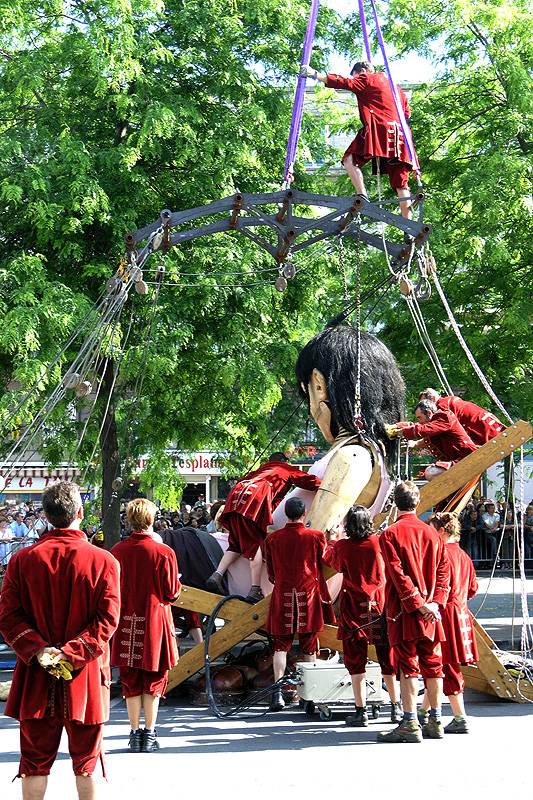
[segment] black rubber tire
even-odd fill
[[[319,710],[319,717],[321,721],[328,721],[332,719],[333,715],[333,714],[332,710],[328,707],[321,707]]]

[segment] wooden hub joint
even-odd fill
[[[290,203],[293,197],[293,193],[290,189],[286,194],[285,200],[284,200],[282,205],[275,218],[277,222],[283,222],[286,218]]]
[[[240,212],[242,208],[243,200],[242,194],[238,193],[234,195],[234,203],[229,223],[229,227],[231,230],[235,230],[237,226],[237,222]]]

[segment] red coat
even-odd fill
[[[465,551],[461,549],[458,543],[448,543],[445,547],[450,566],[450,590],[446,606],[442,614],[442,622],[447,640],[442,644],[443,663],[462,664],[475,663],[478,659],[478,653],[471,615],[467,605],[467,600],[474,596],[478,589],[478,583],[473,563]]]
[[[232,488],[225,502],[225,508],[220,517],[220,524],[225,527],[229,527],[231,522],[227,515],[235,513],[252,520],[266,533],[267,528],[272,522],[272,515],[273,511],[292,485],[309,490],[316,490],[320,485],[320,478],[306,473],[296,467],[284,462],[269,461],[264,464],[254,471],[249,473]]]
[[[433,415],[430,421],[424,424],[416,423],[401,423],[402,435],[411,440],[424,439],[426,446],[436,457],[445,461],[456,462],[479,448],[474,443],[453,412],[443,409],[438,409]]]
[[[111,663],[115,666],[126,666],[153,672],[168,670],[178,662],[178,653],[170,604],[178,597],[180,590],[177,559],[173,550],[165,544],[157,542],[147,532],[135,532],[112,548],[112,553],[121,565],[121,601],[120,620],[117,632],[112,642]]]
[[[435,530],[411,513],[401,514],[397,522],[387,528],[380,536],[380,545],[385,564],[386,579],[385,601],[388,633],[391,645],[422,638],[438,641],[444,641],[444,631],[441,622],[426,621],[417,610],[426,603],[435,602],[441,607],[445,606],[449,591],[450,567],[443,543]]]
[[[294,633],[305,633],[318,632],[323,628],[324,622],[334,622],[334,617],[330,597],[322,571],[323,557],[326,546],[326,539],[324,533],[308,528],[297,522],[288,522],[285,527],[270,534],[265,541],[265,555],[268,578],[274,585],[268,614],[267,629],[272,635],[288,635]]]
[[[470,437],[474,444],[481,446],[505,430],[505,426],[497,417],[487,410],[473,403],[452,395],[439,398],[436,405],[440,409],[447,409],[454,413],[459,421]]]
[[[108,719],[110,674],[108,642],[118,624],[120,603],[119,588],[119,564],[109,553],[90,544],[82,531],[71,529],[47,531],[34,546],[20,550],[10,559],[4,579],[0,601],[0,631],[18,656],[5,713],[20,720],[45,717],[52,692],[58,687],[64,687],[66,718],[85,724],[98,724]],[[75,668],[73,680],[60,683],[40,666],[34,657],[39,650],[50,645],[61,648]]]
[[[412,161],[405,143],[392,91],[387,77],[383,72],[361,74],[350,78],[328,73],[326,87],[348,90],[356,94],[362,127],[344,155],[353,154],[364,160],[369,160],[374,157],[393,159],[412,165]],[[399,93],[405,116],[409,117],[411,112],[405,93],[399,88]]]
[[[323,560],[338,572],[343,574],[343,580],[339,603],[339,615],[338,638],[343,639],[350,635],[358,639],[366,639],[371,642],[381,641],[380,618],[384,608],[385,586],[385,569],[377,535],[362,539],[348,538],[329,543]],[[356,630],[359,626],[368,624],[372,619],[376,619],[378,624],[369,626],[361,630]]]

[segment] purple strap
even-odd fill
[[[290,183],[293,179],[293,170],[300,133],[302,120],[306,81],[305,77],[299,75],[297,83],[294,102],[287,148],[284,172],[284,181]],[[308,65],[310,62],[315,32],[320,0],[312,0],[310,13],[308,21],[301,60],[301,65]]]
[[[414,146],[410,129],[402,107],[401,99],[396,85],[393,80],[387,55],[384,41],[375,4],[375,0],[370,0],[376,25],[376,31],[386,70],[400,122],[409,155],[414,168],[417,173],[420,173],[420,167]]]
[[[366,55],[366,57],[369,63],[372,63],[372,57],[369,39],[363,0],[358,0],[360,18],[364,43]]]

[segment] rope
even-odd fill
[[[513,424],[513,420],[495,393],[481,369],[477,363],[464,338],[460,330],[434,268],[431,272],[435,286],[442,302],[453,330],[460,344],[476,374],[489,396],[511,424]]]
[[[363,0],[358,0],[359,12],[362,30],[366,58],[369,63],[372,63],[372,57],[367,26],[366,17],[365,13]]]
[[[398,89],[393,79],[388,58],[377,11],[375,0],[370,0],[376,27],[377,36],[394,101],[407,148],[412,163],[420,183],[420,166],[412,138],[410,128],[404,113]]]
[[[294,179],[293,171],[301,128],[305,93],[306,78],[299,74],[297,82],[289,133],[284,170],[284,186],[288,188]],[[310,64],[320,0],[311,0],[311,7],[302,51],[301,66]]]

